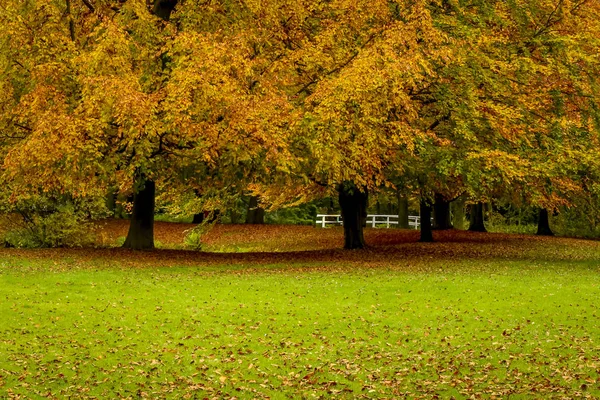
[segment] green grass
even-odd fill
[[[193,219],[193,216],[176,216],[168,214],[156,214],[155,217],[155,221],[169,222],[178,223],[191,223]]]
[[[0,397],[103,398],[308,398],[313,396],[326,398],[471,397],[522,398],[600,396],[600,335],[599,316],[600,278],[597,261],[541,261],[432,259],[428,261],[391,260],[389,266],[363,267],[338,261],[292,264],[215,265],[194,267],[128,267],[126,262],[71,258],[24,258],[2,255],[0,265]]]

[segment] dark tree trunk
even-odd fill
[[[248,208],[246,216],[246,224],[264,224],[264,217],[265,213],[264,209],[258,206],[258,200],[259,200],[258,196],[251,196],[249,200]]]
[[[194,214],[193,220],[192,223],[200,224],[204,222],[212,223],[217,221],[220,215],[220,210],[215,210],[211,211],[204,211],[200,213]]]
[[[434,197],[434,212],[433,219],[434,217],[433,230],[445,230],[452,229],[451,217],[450,212],[450,202],[445,199],[440,193],[436,193]]]
[[[453,225],[455,229],[465,230],[465,225],[464,221],[465,219],[465,198],[463,194],[460,197],[451,203],[451,206],[454,217],[454,221]]]
[[[153,13],[158,17],[166,21],[170,19],[171,12],[173,11],[179,0],[155,0],[153,4]]]
[[[389,215],[394,215],[392,214],[396,213],[396,205],[393,204],[393,202],[389,202],[388,204],[387,202],[387,208],[386,213]]]
[[[542,208],[539,212],[538,226],[537,235],[548,236],[554,236],[554,234],[551,229],[549,223],[549,216],[548,212],[546,208]]]
[[[241,223],[241,215],[234,209],[232,210],[231,210],[229,214],[230,218],[230,222],[233,224],[236,224]]]
[[[398,198],[398,228],[403,229],[408,229],[410,228],[409,224],[409,220],[408,199],[400,194],[399,190],[397,194]]]
[[[482,232],[487,232],[484,223],[484,216],[483,214],[484,206],[482,202],[479,202],[475,204],[471,204],[470,209],[470,222],[469,231]]]
[[[153,234],[154,220],[155,198],[155,183],[151,180],[143,180],[143,187],[139,187],[134,195],[132,212],[128,234],[123,247],[133,249],[154,249]]]
[[[365,247],[363,228],[366,223],[368,194],[369,193],[360,191],[353,183],[345,183],[338,186],[339,201],[344,230],[344,249],[361,249]]]
[[[427,200],[421,198],[420,205],[420,230],[421,234],[419,242],[434,242],[433,238],[431,220],[431,216],[432,212],[431,207]]]
[[[204,212],[199,212],[201,213],[194,214],[192,222],[194,224],[201,224],[204,220]]]
[[[117,192],[112,188],[110,188],[107,193],[105,202],[107,210],[110,212],[110,216],[114,217],[116,215],[117,203]]]

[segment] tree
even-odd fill
[[[483,202],[478,202],[470,205],[470,220],[469,231],[480,232],[487,232],[484,222],[484,206]]]
[[[549,223],[549,221],[548,210],[544,208],[539,210],[538,224],[537,235],[546,236],[553,236],[554,234],[551,229]]]
[[[432,228],[438,230],[445,230],[453,228],[451,220],[450,207],[451,202],[446,199],[443,195],[439,193],[435,193],[434,197],[433,212],[434,222]]]
[[[473,201],[484,200],[519,188],[549,202],[560,201],[557,196],[546,196],[547,188],[540,187],[539,182],[551,180],[553,185],[570,186],[564,174],[551,176],[548,168],[538,168],[535,162],[543,157],[538,144],[550,138],[551,127],[569,122],[580,127],[583,113],[592,114],[592,105],[582,107],[580,99],[576,99],[577,109],[563,121],[553,115],[549,107],[556,97],[555,82],[571,82],[591,99],[595,95],[589,79],[574,76],[566,69],[568,57],[575,57],[595,71],[597,62],[589,45],[573,34],[576,26],[598,24],[581,11],[589,5],[591,15],[597,15],[598,7],[589,3],[534,1],[503,2],[490,0],[467,5],[456,2],[369,2],[367,13],[363,1],[349,7],[344,1],[323,3],[311,16],[312,25],[286,25],[300,40],[290,42],[289,60],[293,60],[296,74],[288,72],[296,109],[302,118],[292,126],[298,133],[292,136],[290,146],[298,163],[291,172],[322,187],[329,194],[342,183],[349,182],[365,195],[403,179],[418,192],[435,192],[448,200],[466,192]],[[344,230],[359,238],[362,227],[353,219],[355,226]],[[566,101],[573,102],[573,89],[564,95]],[[565,150],[573,147],[560,145],[559,149]]]
[[[405,229],[410,229],[409,220],[409,209],[408,198],[403,196],[400,190],[397,190],[398,212],[398,228]]]
[[[20,193],[26,188],[33,197],[36,190],[66,192],[81,196],[106,190],[108,186],[117,185],[121,192],[134,192],[134,213],[125,247],[152,248],[154,189],[168,182],[182,189],[177,196],[193,190],[201,194],[229,192],[231,185],[242,181],[261,168],[259,161],[277,157],[285,126],[278,122],[288,109],[287,99],[270,80],[269,67],[276,55],[269,51],[260,26],[254,23],[258,17],[248,4],[224,3],[227,19],[221,11],[210,6],[157,0],[150,9],[140,2],[128,2],[68,3],[69,24],[65,24],[61,17],[65,9],[58,3],[37,7],[37,3],[24,4],[11,2],[4,17],[12,40],[2,44],[7,55],[22,65],[22,71],[12,66],[3,82],[19,93],[7,100],[1,119],[14,132],[24,131],[11,143],[4,162],[4,176],[9,190]],[[34,30],[22,26],[23,18],[33,21]],[[18,172],[27,166],[31,166],[26,175]],[[194,171],[185,176],[181,170]]]
[[[421,233],[419,241],[422,242],[434,242],[431,222],[431,206],[427,198],[422,197],[420,203],[420,231]]]
[[[251,196],[248,201],[248,204],[246,218],[246,224],[264,224],[264,218],[265,210],[259,206],[259,200],[258,196]]]
[[[139,1],[42,3],[11,0],[3,4],[2,23],[7,37],[0,42],[2,72],[0,102],[4,165],[2,177],[7,197],[34,196],[41,191],[67,192],[79,197],[105,193],[108,186],[118,186],[121,192],[138,193],[134,200],[150,206],[154,202],[142,200],[151,186],[174,203],[187,198],[199,213],[216,196],[252,191],[252,187],[277,185],[277,191],[298,201],[314,195],[337,195],[350,217],[344,221],[347,247],[364,247],[361,214],[371,192],[395,186],[401,179],[412,193],[436,193],[449,200],[465,192],[475,202],[519,191],[524,201],[549,209],[568,202],[567,196],[583,193],[583,181],[568,164],[588,163],[596,144],[599,59],[596,51],[600,36],[600,6],[595,2],[535,0],[460,2],[354,1],[334,0],[317,4],[279,0],[199,3],[158,0],[149,7]],[[151,235],[143,235],[144,240],[127,240],[128,246],[152,248]],[[146,229],[134,222],[132,230]],[[200,194],[202,201],[190,200]]]
[[[320,28],[304,33],[312,39],[294,52],[301,73],[296,77],[297,108],[302,111],[302,119],[295,127],[297,131],[290,146],[298,162],[296,173],[321,186],[338,192],[342,209],[349,208],[353,215],[364,207],[369,191],[391,185],[390,174],[402,175],[404,164],[408,162],[417,142],[428,134],[419,119],[422,102],[418,95],[426,88],[433,63],[442,63],[447,54],[445,36],[436,28],[426,4],[390,3],[386,1],[348,3],[341,0],[323,4],[317,18]],[[345,247],[363,247],[361,218],[344,219]],[[352,196],[345,191],[352,187]]]

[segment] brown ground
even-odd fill
[[[95,260],[102,263],[117,264],[129,267],[188,265],[215,265],[234,264],[238,265],[293,264],[301,269],[333,263],[337,266],[350,266],[355,265],[393,267],[408,265],[425,264],[432,259],[444,260],[449,265],[459,259],[504,260],[567,261],[588,260],[596,264],[600,258],[600,242],[587,240],[487,233],[476,233],[455,230],[434,232],[435,243],[418,243],[419,232],[414,230],[380,229],[366,229],[365,234],[369,249],[349,251],[341,249],[343,242],[343,230],[339,227],[322,229],[308,226],[276,225],[215,225],[202,238],[202,251],[188,250],[184,244],[184,237],[195,225],[179,223],[156,222],[155,237],[159,248],[152,251],[131,251],[117,247],[118,239],[127,236],[128,220],[108,220],[99,223],[98,240],[99,249],[0,249],[0,257],[36,259],[37,258],[68,259],[74,262]]]

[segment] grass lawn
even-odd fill
[[[583,240],[469,233],[438,233],[436,244],[414,243],[414,231],[367,231],[367,238],[375,247],[363,252],[317,249],[301,252],[217,254],[170,250],[138,253],[115,249],[77,250],[0,250],[0,398],[350,398],[469,398],[547,398],[600,397],[600,243]],[[322,243],[319,235],[333,235],[336,231],[300,228],[296,237],[313,235],[313,243]],[[268,235],[272,227],[265,227],[265,244],[278,242]]]

